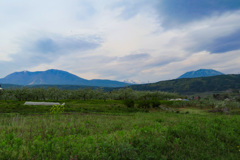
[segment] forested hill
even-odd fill
[[[225,91],[229,89],[240,89],[240,74],[236,74],[234,75],[222,75],[210,77],[192,78],[174,79],[176,80],[161,81],[156,83],[137,85],[131,86],[132,90],[136,90],[163,91],[169,92],[186,93],[204,92],[219,91]]]

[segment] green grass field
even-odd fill
[[[65,100],[66,104],[64,113],[52,114],[50,111],[51,106],[23,106],[24,102],[12,101],[0,101],[0,159],[67,159],[71,160],[82,159],[145,159],[167,159],[195,159],[193,160],[211,159],[240,159],[240,116],[231,114],[229,115],[208,113],[206,109],[190,108],[173,108],[179,112],[170,112],[164,111],[158,108],[149,109],[147,113],[145,109],[129,108],[123,105],[122,101],[112,100],[106,101],[100,100],[78,101]]]

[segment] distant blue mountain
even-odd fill
[[[93,80],[87,80],[65,71],[60,70],[50,69],[51,70],[43,71],[30,72],[28,71],[16,72],[9,75],[4,78],[0,79],[0,83],[5,84],[27,85],[40,85],[44,84],[49,85],[80,85],[89,86],[110,87],[123,87],[130,84],[126,83],[117,81],[109,80],[99,80],[101,79]]]
[[[178,78],[178,79],[183,78],[194,78],[203,77],[207,77],[219,75],[223,75],[224,74],[220,72],[212,69],[200,69],[196,71],[193,71],[187,72],[179,77]]]

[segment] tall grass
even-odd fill
[[[77,113],[74,114],[56,115],[47,114],[43,115],[31,115],[25,116],[17,114],[0,114],[0,159],[239,159],[240,153],[237,147],[240,145],[240,116],[212,115],[180,114],[164,112],[153,112],[151,113],[135,113],[118,116],[114,115],[85,114]]]

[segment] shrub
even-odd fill
[[[174,102],[175,101],[162,100],[161,99],[160,103],[168,106],[172,106]]]
[[[155,108],[160,107],[158,106],[162,104],[157,100],[152,100],[151,104],[152,102],[152,107]]]
[[[152,103],[148,100],[141,100],[143,101],[139,101],[138,107],[141,108],[146,108],[144,109],[149,108],[150,108],[151,104]]]
[[[134,101],[131,99],[126,99],[128,100],[124,100],[124,105],[125,105],[129,108],[134,108]]]

